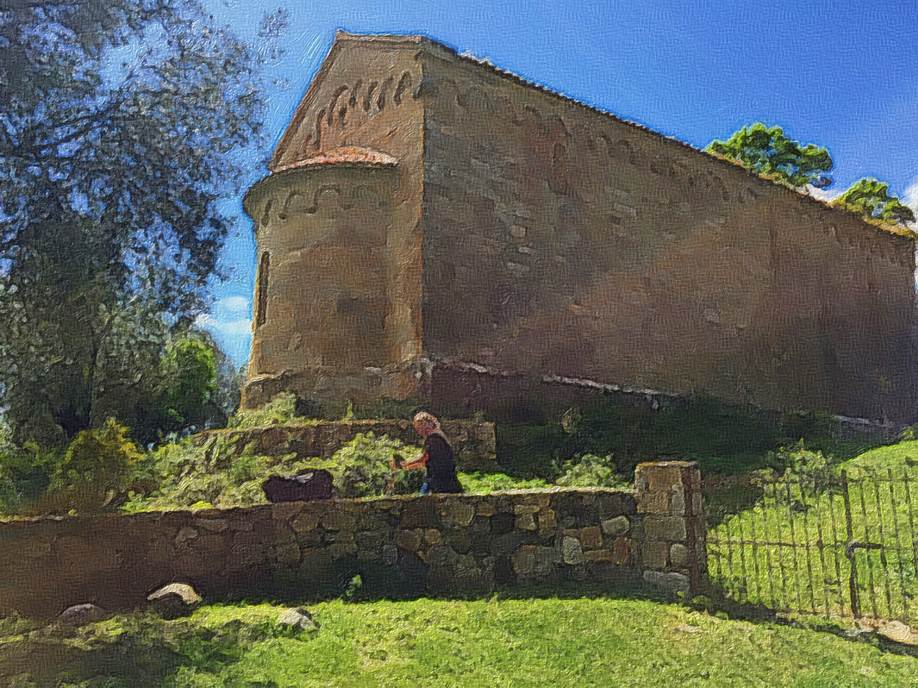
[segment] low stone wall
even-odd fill
[[[294,453],[299,457],[330,457],[336,450],[359,434],[373,433],[378,436],[384,435],[411,445],[420,445],[422,441],[408,420],[356,420],[352,421],[323,421],[301,425],[277,425],[241,430],[225,429],[202,432],[194,436],[195,443],[202,447],[216,438],[222,438],[234,444],[240,453],[248,444],[253,444],[255,453],[271,456]],[[496,462],[496,444],[494,424],[490,422],[463,420],[444,420],[441,425],[454,450],[458,466],[463,469],[493,468]]]
[[[670,591],[698,589],[705,568],[699,474],[693,464],[670,462],[639,465],[635,491],[559,488],[485,495],[439,495],[279,504],[236,509],[34,519],[0,524],[0,615],[15,611],[32,616],[52,616],[72,604],[91,602],[110,610],[140,607],[149,592],[173,580],[190,583],[208,600],[264,594],[301,598],[339,593],[344,583],[359,572],[366,587],[377,594],[486,592],[503,585],[550,583],[563,580],[603,583],[613,587],[643,583]]]

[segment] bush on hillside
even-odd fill
[[[277,395],[264,405],[254,409],[240,409],[228,419],[227,427],[238,429],[246,429],[274,425],[279,425],[301,423],[307,420],[297,414],[297,396],[290,392],[284,392]]]
[[[101,427],[82,431],[77,434],[68,446],[52,480],[51,490],[72,508],[79,510],[93,510],[102,508],[111,503],[114,498],[128,489],[133,484],[137,469],[145,457],[130,438],[128,428],[109,417]]]
[[[567,487],[605,487],[623,489],[630,489],[631,483],[617,473],[614,458],[610,455],[601,456],[593,454],[584,454],[575,457],[562,465],[559,477],[554,481],[557,485]]]
[[[415,459],[420,452],[419,448],[407,446],[397,440],[385,436],[377,437],[372,433],[359,433],[349,442],[336,451],[331,460],[330,470],[333,474],[336,494],[340,497],[372,497],[390,493],[397,494],[408,494],[418,491],[423,481],[423,471],[397,471],[393,474],[389,464],[397,458],[405,462]]]
[[[33,442],[28,442],[23,446],[17,446],[12,442],[10,428],[0,421],[0,514],[13,514],[18,513],[41,497],[47,490],[62,458],[62,451],[54,449],[45,450]]]
[[[539,478],[522,479],[500,472],[475,472],[459,473],[460,482],[467,493],[478,494],[489,494],[493,492],[512,490],[545,488],[551,486],[546,480]]]
[[[768,454],[768,463],[775,469],[789,473],[796,476],[809,477],[819,477],[828,475],[831,470],[831,465],[829,460],[823,452],[809,449],[805,445],[801,440],[795,445],[781,448]]]

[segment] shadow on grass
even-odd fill
[[[0,639],[0,685],[29,686],[59,685],[64,681],[88,688],[152,687],[172,684],[185,673],[216,680],[257,642],[291,635],[272,621],[246,621],[234,619],[216,627],[203,627],[188,619],[165,621],[153,615],[136,613],[117,617],[117,623],[105,622],[80,629],[41,628],[19,629],[18,634]],[[346,601],[357,606],[384,600],[432,599],[456,601],[490,599],[502,601],[552,599],[638,600],[672,604],[674,599],[652,594],[637,585],[612,588],[608,586],[567,581],[561,584],[502,588],[480,595],[370,595],[352,587],[345,592]],[[873,634],[853,633],[840,623],[807,619],[797,620],[785,618],[765,608],[740,604],[712,595],[695,599],[685,607],[723,619],[780,625],[833,635],[850,642],[867,643],[886,653],[917,657],[916,649],[898,644]],[[319,600],[291,595],[280,599],[273,595],[234,601],[238,603],[311,604]],[[272,686],[269,682],[248,685]]]
[[[260,641],[294,635],[291,631],[272,623],[247,624],[239,620],[230,621],[217,628],[196,626],[186,619],[167,621],[148,613],[137,613],[118,617],[118,625],[97,624],[77,629],[70,629],[51,626],[0,641],[0,685],[21,687],[70,685],[85,688],[150,688],[172,684],[184,671],[216,677],[227,667],[241,660],[252,645]],[[273,682],[244,685],[268,687]]]

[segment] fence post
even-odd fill
[[[638,514],[642,514],[643,540],[640,547],[642,576],[645,583],[669,593],[682,592],[690,596],[702,592],[706,570],[706,526],[704,517],[700,470],[695,462],[666,461],[641,463],[635,469],[635,494]]]

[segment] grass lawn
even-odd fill
[[[300,688],[312,686],[514,686],[730,686],[798,686],[803,687],[916,686],[917,657],[891,653],[876,645],[806,628],[722,619],[678,606],[645,600],[598,598],[541,598],[529,599],[376,601],[356,603],[333,601],[309,605],[321,629],[315,634],[288,635],[273,625],[282,607],[269,604],[207,606],[185,619],[167,622],[145,615],[117,617],[82,629],[69,638],[34,633],[0,636],[0,684],[17,686],[49,685],[120,686],[263,686]],[[35,672],[30,683],[10,676],[24,668]]]
[[[709,572],[731,597],[772,608],[845,614],[850,612],[849,576],[850,563],[844,552],[848,540],[844,494],[836,479],[843,469],[849,478],[848,492],[853,540],[884,545],[882,549],[856,550],[857,579],[861,610],[864,615],[918,622],[918,569],[915,556],[918,519],[918,441],[908,441],[873,449],[830,467],[830,486],[808,477],[791,476],[758,487],[755,503],[722,520],[709,534]]]

